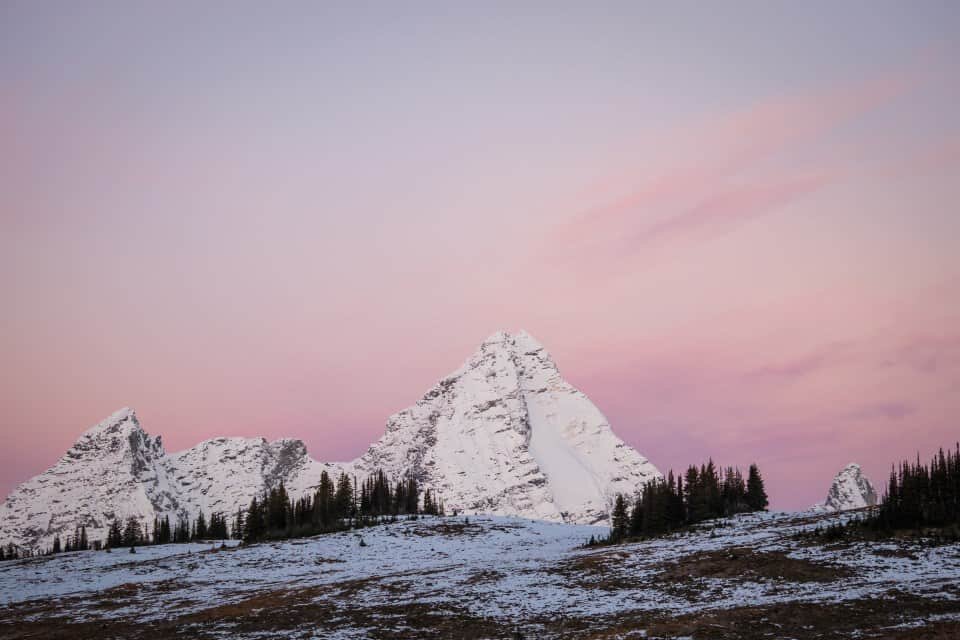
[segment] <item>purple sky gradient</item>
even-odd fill
[[[299,436],[317,459],[353,459],[381,434],[387,415],[411,404],[496,329],[527,329],[549,348],[564,374],[605,411],[617,433],[664,470],[712,457],[724,464],[761,464],[775,508],[799,509],[823,498],[833,473],[852,460],[882,483],[892,461],[954,443],[960,435],[960,121],[960,7],[951,2],[735,3],[713,9],[700,3],[500,4],[456,8],[444,3],[322,5],[67,3],[5,2],[0,9],[0,358],[0,494],[52,464],[83,430],[122,406],[132,406],[171,452],[218,435]]]

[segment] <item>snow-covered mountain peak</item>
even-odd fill
[[[605,521],[610,503],[617,492],[630,493],[660,475],[656,468],[613,433],[607,420],[585,395],[563,379],[549,354],[535,338],[522,331],[514,335],[500,331],[488,337],[461,367],[432,387],[415,405],[389,418],[385,435],[356,462],[357,467],[369,471],[380,468],[392,474],[408,472],[441,493],[449,509],[589,523]]]
[[[134,468],[139,468],[149,464],[151,459],[164,457],[161,436],[150,437],[142,428],[134,411],[128,407],[115,412],[109,417],[86,430],[60,460],[65,463],[90,458],[99,460],[118,459],[127,459]]]
[[[841,511],[862,508],[877,505],[877,494],[872,483],[863,473],[859,463],[849,463],[835,476],[824,502],[814,506],[815,511]]]

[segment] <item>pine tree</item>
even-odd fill
[[[194,532],[193,539],[198,540],[208,538],[208,528],[206,519],[201,509],[194,524]]]
[[[118,519],[114,519],[111,524],[108,530],[107,541],[107,548],[118,547],[123,545],[123,537],[119,521]]]
[[[237,540],[243,540],[243,533],[244,519],[242,510],[239,506],[236,514],[232,531],[232,537]]]
[[[619,541],[624,539],[628,531],[629,524],[627,512],[626,502],[622,494],[617,494],[611,518],[612,529],[610,535],[611,541]]]
[[[123,533],[121,545],[124,546],[135,546],[141,542],[142,537],[141,526],[137,518],[132,516],[127,519]]]
[[[58,535],[54,539],[53,544],[52,553],[55,554],[61,553],[61,541]]]
[[[333,483],[330,478],[328,473],[324,470],[321,474],[320,482],[315,499],[315,510],[317,515],[317,519],[322,529],[327,529],[332,527],[335,523],[337,517],[335,501],[334,497],[335,493],[335,488]]]
[[[171,531],[169,518],[166,514],[160,524],[160,537],[159,535],[160,544],[166,544],[170,543],[172,539],[171,535]]]
[[[190,525],[187,519],[181,516],[178,520],[177,524],[174,529],[173,540],[174,543],[186,543],[190,541]]]
[[[408,477],[405,492],[406,503],[404,511],[408,514],[415,514],[418,512],[420,488],[416,479]]]
[[[84,551],[89,550],[89,543],[86,530],[85,525],[82,525],[80,532],[80,539],[79,550]]]
[[[424,496],[423,507],[422,511],[424,514],[433,515],[435,512],[435,506],[433,501],[433,497],[430,489],[426,489]]]
[[[353,489],[350,479],[345,473],[341,473],[338,480],[334,500],[334,520],[338,521],[352,517],[354,508]]]
[[[746,497],[746,502],[750,509],[754,511],[765,510],[769,504],[763,481],[758,468],[756,464],[751,464],[749,469],[747,482]]]
[[[249,542],[254,542],[263,539],[266,533],[266,523],[264,522],[262,502],[258,501],[254,496],[248,509],[244,525],[244,541]]]

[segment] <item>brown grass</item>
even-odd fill
[[[792,558],[781,552],[760,552],[745,548],[733,548],[716,551],[702,552],[686,556],[677,561],[664,565],[664,571],[658,577],[659,581],[674,583],[680,581],[703,578],[742,579],[750,580],[765,579],[777,579],[792,582],[827,582],[851,576],[853,572],[845,566],[816,562],[805,559]]]

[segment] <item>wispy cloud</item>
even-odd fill
[[[744,374],[746,378],[757,380],[762,379],[778,381],[793,380],[808,376],[829,368],[850,362],[852,358],[855,343],[849,342],[835,342],[818,348],[807,355],[793,359],[764,365],[751,370]]]
[[[776,165],[772,160],[789,160],[792,165],[801,153],[836,129],[901,97],[924,80],[923,72],[914,66],[891,70],[871,78],[804,94],[770,97],[733,114],[727,114],[676,132],[666,145],[669,149],[681,149],[680,158],[657,174],[649,173],[621,183],[620,195],[579,214],[556,228],[550,246],[569,259],[580,251],[608,254],[613,260],[622,259],[626,253],[647,248],[652,244],[663,245],[701,239],[704,232],[716,233],[733,228],[750,219],[771,213],[842,178],[849,171],[829,159],[819,159],[816,170],[808,171]]]
[[[930,374],[935,374],[945,370],[960,366],[960,335],[930,336],[921,335],[913,337],[903,342],[887,357],[882,362],[882,367],[908,367],[919,373]]]
[[[791,176],[775,182],[750,184],[732,187],[711,193],[689,208],[679,213],[640,229],[628,240],[629,249],[635,250],[655,244],[666,243],[674,239],[704,233],[723,231],[749,219],[764,215],[816,191],[830,183],[833,177],[825,173],[803,176]]]
[[[918,407],[912,404],[900,401],[884,402],[864,404],[838,416],[838,419],[865,420],[883,419],[888,420],[901,420],[918,412]]]

